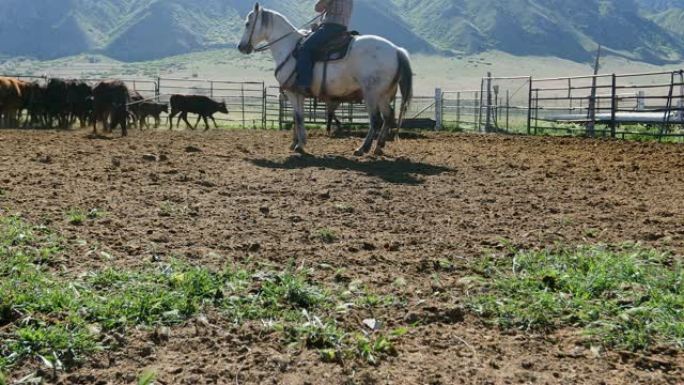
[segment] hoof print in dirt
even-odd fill
[[[327,200],[331,198],[331,195],[329,191],[322,191],[324,192],[319,192],[318,197],[323,200]]]
[[[156,162],[158,161],[158,157],[156,155],[152,154],[146,154],[141,158],[145,161],[150,162]]]
[[[44,164],[51,164],[53,161],[51,156],[38,153],[36,157],[32,159],[33,161]]]
[[[204,151],[198,147],[192,146],[188,146],[185,148],[185,152],[188,153],[200,153]]]
[[[465,310],[461,307],[439,308],[430,306],[417,311],[410,312],[404,317],[404,321],[409,324],[433,324],[437,323],[446,324],[456,324],[464,322],[465,318]]]
[[[202,187],[211,188],[217,187],[218,186],[214,183],[210,181],[206,180],[202,180],[197,182],[197,185]]]

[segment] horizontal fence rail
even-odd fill
[[[621,138],[655,137],[660,138],[684,138],[684,70],[641,73],[609,74],[547,78],[519,77],[494,77],[489,75],[481,79],[480,89],[437,92],[440,122],[444,128],[481,132],[500,132],[535,134],[552,134],[598,136]]]
[[[607,74],[536,78],[529,76],[495,77],[489,74],[481,79],[479,88],[459,90],[436,90],[433,96],[415,96],[406,115],[405,127],[455,130],[481,132],[502,132],[532,134],[555,134],[620,137],[684,137],[684,70],[620,74]],[[229,114],[217,114],[216,119],[224,126],[266,129],[289,129],[293,123],[292,106],[280,89],[259,81],[244,82],[210,79],[159,77],[153,78],[119,78],[146,99],[167,104],[173,94],[203,95],[226,104]],[[336,120],[344,127],[366,127],[370,119],[364,103],[341,103],[335,111]],[[307,98],[304,115],[309,125],[326,126],[328,119],[327,104]],[[49,76],[2,75],[44,84],[50,80]],[[84,78],[80,80],[93,84],[106,79]],[[393,104],[395,111],[402,101],[398,95]]]

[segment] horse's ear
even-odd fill
[[[254,12],[257,13],[260,11],[260,7],[261,8],[259,3],[257,2],[255,5]]]

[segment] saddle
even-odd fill
[[[325,87],[327,76],[327,71],[328,63],[344,59],[349,53],[355,37],[361,34],[357,31],[346,31],[330,40],[320,48],[313,52],[313,58],[315,63],[323,63],[324,67],[323,74],[323,80],[320,92],[321,96],[325,96]],[[308,36],[308,34],[298,42],[292,55],[295,60],[297,60],[299,55],[299,51],[302,43]],[[286,84],[293,80],[296,75],[296,70],[290,76],[286,82]],[[278,73],[279,69],[275,71]],[[310,94],[305,96],[312,96]]]
[[[359,35],[359,31],[345,31],[329,41],[322,47],[314,52],[314,62],[326,62],[340,60],[345,58],[349,52],[351,44],[355,37]]]

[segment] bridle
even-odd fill
[[[259,20],[259,16],[261,16],[263,24],[263,11],[260,10],[257,14],[251,27],[248,43],[251,48],[252,46],[252,52],[257,52],[255,53],[263,52],[270,49],[293,34],[298,33],[299,29],[311,24],[320,18],[324,16],[324,13],[319,14],[312,19],[305,23],[299,28],[289,32],[275,40],[259,47],[253,47],[252,41],[256,28],[257,23]],[[275,73],[276,79],[280,72],[295,54],[296,47],[287,57],[284,61],[277,66]],[[292,78],[296,72],[294,69],[285,82],[286,85]]]
[[[255,33],[257,23],[259,20],[260,15],[263,23],[263,11],[260,10],[257,14],[251,28],[248,43],[251,48],[252,46],[252,51],[258,53],[263,52],[270,49],[274,46],[280,42],[293,34],[298,32],[298,28],[286,34],[271,42],[266,44],[259,47],[253,47],[252,43],[254,33]],[[303,24],[301,28],[311,24],[315,21],[325,15],[321,13],[309,21]]]

